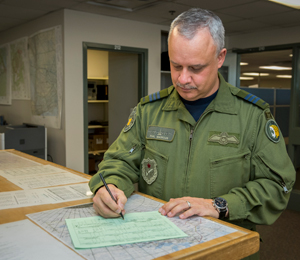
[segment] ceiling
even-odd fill
[[[172,20],[180,13],[192,7],[199,7],[214,11],[223,21],[227,36],[256,31],[263,31],[282,28],[286,28],[300,25],[300,10],[295,9],[265,0],[159,0],[132,0],[130,1],[120,0],[26,0],[0,0],[0,32],[30,21],[38,18],[52,12],[63,9],[69,9],[132,20],[155,24],[164,25],[169,26]],[[99,5],[90,4],[94,2],[101,4]]]
[[[68,9],[137,21],[168,26],[177,15],[186,10],[192,7],[198,7],[214,11],[222,20],[225,28],[226,36],[234,35],[258,31],[267,31],[275,29],[294,27],[300,25],[300,10],[265,0],[163,0],[159,1],[155,0],[132,0],[130,1],[120,0],[18,0],[0,0],[0,33],[4,31],[38,18],[47,14],[53,12],[63,9]],[[263,72],[257,68],[260,65],[267,65],[280,62],[287,66],[291,66],[292,57],[287,56],[292,52],[288,50],[286,51],[264,52],[242,55],[242,61],[250,62],[248,66],[241,66],[241,73],[246,72]],[[270,77],[275,77],[276,71],[270,71]],[[289,74],[292,72],[288,71],[284,74]]]

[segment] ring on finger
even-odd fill
[[[189,208],[191,208],[191,203],[188,201],[185,202],[188,204]]]

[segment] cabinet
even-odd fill
[[[109,89],[108,74],[108,52],[96,50],[88,50],[88,98],[87,102],[88,116],[88,147],[89,169],[89,175],[98,171],[98,164],[102,161],[104,153],[108,148],[108,130],[109,126],[108,113],[109,104],[108,93]]]
[[[168,47],[167,42],[168,36],[168,32],[164,31],[162,31],[161,34],[161,90],[167,88],[172,85],[173,85],[171,78],[170,65],[168,54]]]

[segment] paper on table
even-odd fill
[[[83,259],[73,251],[61,243],[53,237],[34,224],[29,220],[23,220],[21,221],[13,222],[5,224],[0,225],[0,253],[1,251],[0,259],[5,260],[17,259],[44,260],[61,259],[68,260]]]
[[[105,247],[109,246],[134,243],[159,240],[174,238],[186,237],[187,235],[166,217],[161,215],[158,211],[151,212],[129,213],[125,215],[125,220],[120,218],[106,219],[99,216],[85,218],[69,219],[65,219],[72,239],[73,244],[76,249],[85,248]]]

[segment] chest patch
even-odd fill
[[[143,159],[142,164],[142,176],[145,181],[148,185],[152,184],[156,179],[158,174],[157,169],[157,164],[155,160],[154,159],[146,158],[148,159]]]
[[[174,138],[175,134],[175,129],[161,127],[155,126],[149,126],[147,131],[146,138],[147,139],[151,139],[163,141],[172,142]]]
[[[240,135],[236,133],[218,132],[214,131],[210,131],[209,133],[208,144],[213,145],[219,145],[224,146],[235,147],[237,148],[240,142],[239,139],[240,139]]]

